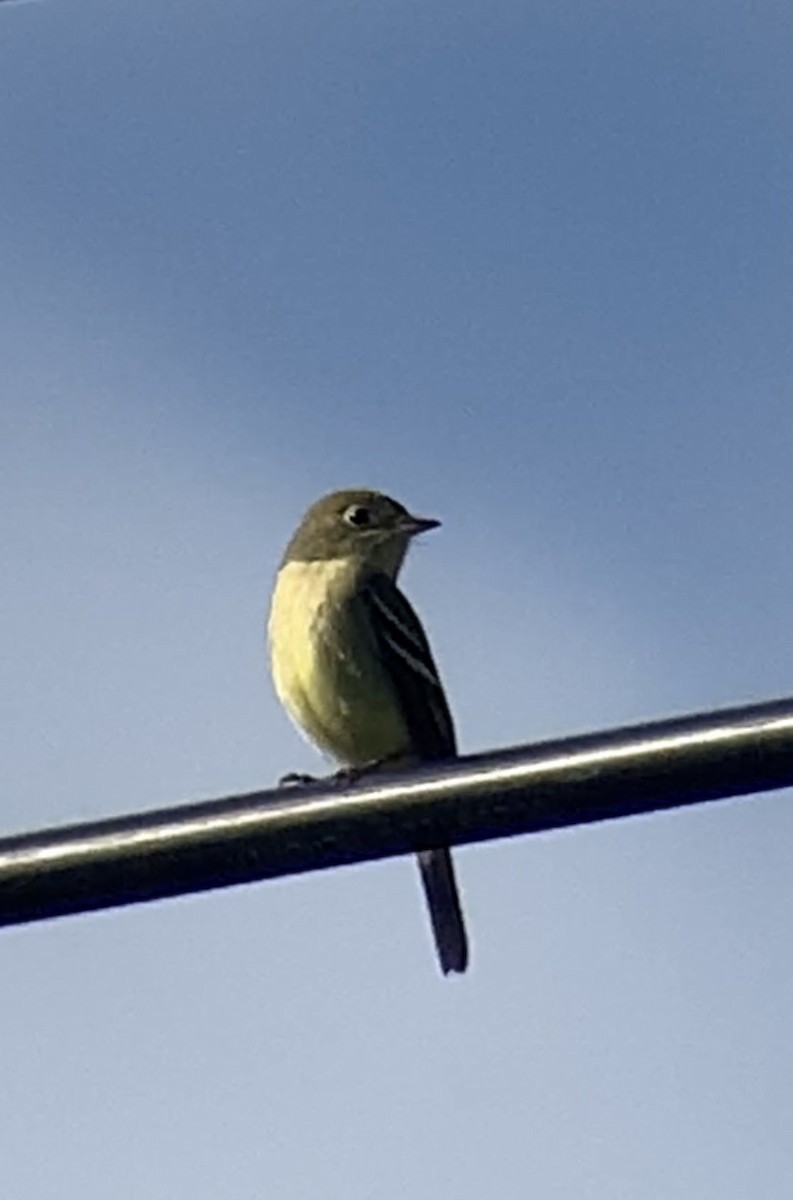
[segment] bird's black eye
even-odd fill
[[[356,527],[363,527],[371,524],[372,515],[369,509],[363,506],[357,505],[351,505],[345,511],[343,515],[344,519],[347,523]]]

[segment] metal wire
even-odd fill
[[[0,925],[12,925],[406,853],[431,846],[483,841],[689,805],[793,785],[793,698],[472,756],[400,773],[376,773],[350,785],[332,779],[297,788],[282,788],[8,838],[0,841]]]

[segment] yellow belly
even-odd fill
[[[331,562],[289,563],[281,568],[274,592],[268,629],[273,677],[277,695],[293,720],[316,745],[338,763],[353,766],[405,753],[409,746],[409,735],[397,698],[369,640],[368,629],[351,638],[342,591],[345,563]],[[317,603],[317,597],[330,597],[330,602]]]

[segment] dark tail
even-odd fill
[[[451,854],[447,849],[420,852],[417,856],[423,885],[428,905],[436,945],[443,973],[465,972],[468,961],[468,947],[464,921]]]

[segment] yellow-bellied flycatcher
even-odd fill
[[[376,491],[359,489],[335,492],[319,500],[307,512],[286,548],[276,579],[268,627],[273,677],[277,694],[294,721],[320,749],[345,768],[447,759],[456,756],[455,730],[430,647],[418,617],[395,582],[412,537],[439,525],[438,520],[413,517],[401,504]],[[418,860],[443,973],[465,971],[468,959],[467,940],[450,850],[439,848],[419,852]]]

